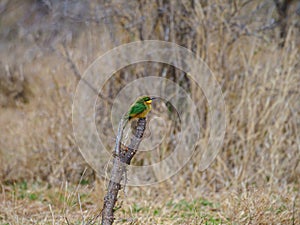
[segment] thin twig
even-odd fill
[[[67,217],[65,217],[65,219],[68,225],[70,225],[69,221]]]
[[[82,219],[83,225],[85,223],[84,212],[83,214],[82,206],[80,198],[80,194],[78,193],[77,192],[78,201],[80,209],[81,217],[82,215]]]
[[[121,141],[123,136],[123,125],[124,121],[123,118],[122,118],[119,123],[118,130],[118,134],[116,138],[116,142],[114,154],[117,156],[119,156],[120,148]]]
[[[54,214],[52,209],[51,204],[49,204],[49,208],[51,213],[52,219],[52,224],[54,225],[55,223]]]

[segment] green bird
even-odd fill
[[[136,100],[134,104],[132,104],[129,110],[125,116],[125,123],[123,127],[124,128],[130,120],[134,119],[135,118],[145,118],[150,111],[152,107],[151,106],[152,100],[156,99],[155,98],[147,96],[141,96]]]

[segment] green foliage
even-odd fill
[[[155,209],[153,212],[153,215],[156,216],[160,214],[160,210],[159,209]]]
[[[137,213],[143,210],[144,208],[139,206],[137,202],[137,204],[135,203],[134,202],[132,209],[134,213]]]
[[[90,181],[87,179],[82,179],[80,182],[81,185],[86,185],[90,184]]]
[[[28,197],[29,197],[30,200],[37,200],[38,199],[38,195],[35,193],[30,193]]]

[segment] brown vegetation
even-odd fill
[[[216,159],[206,171],[200,172],[198,163],[201,156],[197,156],[175,176],[162,183],[144,187],[127,187],[126,196],[120,196],[118,203],[121,207],[116,213],[116,223],[139,224],[208,224],[242,224],[300,224],[299,186],[300,176],[300,121],[300,65],[299,12],[297,15],[297,1],[290,1],[285,15],[284,36],[280,25],[281,15],[273,1],[191,1],[119,1],[91,3],[79,1],[1,1],[0,6],[0,52],[1,58],[0,71],[0,181],[2,193],[0,197],[0,222],[6,224],[19,224],[63,222],[75,223],[94,219],[98,222],[106,185],[103,178],[99,179],[80,154],[72,133],[72,102],[78,80],[75,70],[82,74],[95,58],[116,46],[133,41],[153,39],[175,42],[191,50],[205,61],[213,72],[222,88],[227,108],[227,123],[226,134],[222,148]],[[150,75],[164,76],[179,83],[193,95],[197,96],[192,83],[183,72],[166,65],[144,63],[119,70],[107,83],[102,92],[112,101],[125,84],[139,77]],[[111,128],[110,119],[111,101],[99,103],[98,125]],[[140,165],[151,163],[151,156],[137,153],[134,163]],[[205,117],[208,113],[205,99],[195,99],[199,105],[199,114]],[[103,135],[108,140],[107,146],[113,150],[114,137],[112,130],[108,129]],[[167,143],[162,150],[166,155],[171,151],[172,144]],[[154,109],[153,114],[162,113]],[[202,136],[204,142],[209,138]]]

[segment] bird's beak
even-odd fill
[[[146,101],[147,104],[151,104],[153,102],[151,101],[157,98],[153,97],[151,98],[149,99],[151,100]]]
[[[151,101],[152,100],[158,99],[155,97],[151,97]]]

